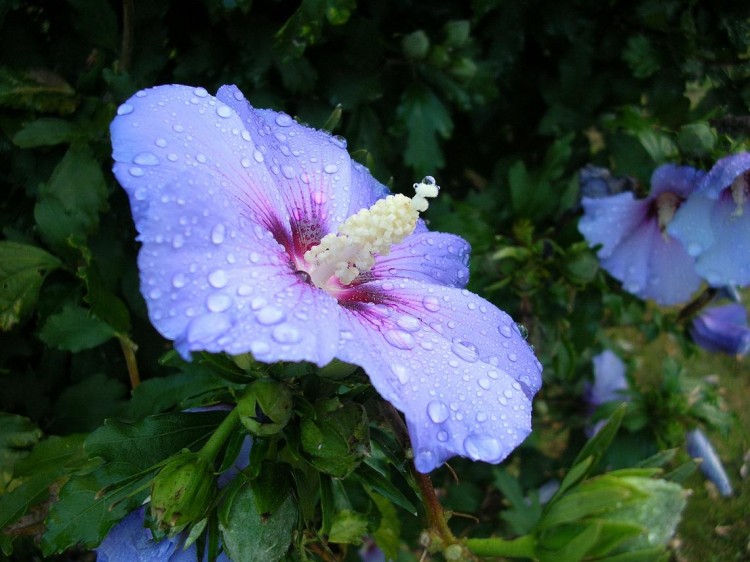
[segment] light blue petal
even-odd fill
[[[721,193],[731,185],[737,176],[750,170],[750,153],[745,152],[728,156],[718,161],[704,177],[698,186],[697,190],[713,200],[718,199]]]
[[[652,174],[651,180],[650,199],[664,192],[669,192],[685,199],[696,189],[696,187],[705,174],[703,171],[687,166],[679,166],[672,164],[665,164],[658,167]]]
[[[700,193],[694,193],[679,207],[672,220],[667,227],[667,233],[681,241],[690,256],[696,257],[715,243],[715,236],[711,226],[711,216],[715,201]]]
[[[622,360],[611,350],[605,350],[593,358],[594,382],[586,386],[585,393],[587,402],[595,408],[604,403],[614,401],[629,400],[628,396],[622,392],[627,391],[629,386],[626,376],[626,367]]]
[[[715,203],[712,210],[711,219],[711,228],[715,237],[715,243],[707,248],[698,257],[696,264],[696,271],[714,287],[729,285],[744,287],[750,285],[750,200],[746,201],[739,211],[737,206],[728,193],[724,193]]]
[[[632,192],[626,192],[609,197],[597,198],[583,198],[582,203],[584,210],[584,216],[580,219],[578,229],[591,246],[602,245],[597,255],[601,258],[608,258],[619,244],[626,239],[646,220],[651,204],[650,200],[635,200]]]
[[[703,462],[701,463],[700,468],[704,474],[718,489],[720,494],[727,497],[733,494],[732,486],[722,463],[719,457],[705,433],[699,429],[695,429],[686,435],[687,450],[689,455],[694,458],[701,458]]]
[[[371,272],[372,277],[385,280],[390,279],[395,282],[401,277],[432,282],[437,284],[462,288],[467,284],[469,277],[468,261],[471,248],[465,240],[452,234],[433,232],[424,232],[410,235],[401,243],[394,246],[388,256],[378,256]]]
[[[697,344],[710,351],[719,351],[728,353],[732,355],[742,355],[750,352],[750,328],[748,324],[747,312],[741,304],[732,303],[726,305],[707,308],[700,313],[694,320],[691,327],[691,335]]]
[[[531,399],[541,385],[541,366],[510,317],[490,303],[465,290],[434,285],[409,279],[402,279],[389,285],[389,281],[378,280],[361,285],[358,289],[368,296],[368,303],[351,302],[343,314],[342,345],[338,355],[340,359],[362,366],[379,393],[405,415],[415,454],[415,465],[420,472],[429,472],[454,455],[495,463],[501,462],[531,431]]]

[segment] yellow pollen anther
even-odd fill
[[[677,209],[681,202],[681,198],[673,193],[669,192],[663,192],[657,196],[656,201],[658,224],[660,230],[666,238],[666,228],[673,218]]]
[[[418,184],[414,184],[416,195],[410,198],[400,194],[391,195],[379,200],[369,208],[361,210],[347,219],[339,228],[337,233],[331,233],[322,238],[319,244],[311,248],[304,255],[304,259],[311,266],[308,270],[312,281],[317,287],[324,287],[329,279],[334,275],[344,285],[350,284],[359,274],[370,270],[375,262],[375,255],[388,255],[392,246],[400,242],[414,231],[420,213],[428,208],[428,198],[433,198],[437,196],[439,188],[431,176],[427,176]]]
[[[738,217],[743,215],[744,210],[744,206],[748,198],[748,193],[750,190],[750,186],[746,174],[740,174],[733,182],[730,187],[733,200],[736,205],[736,209],[733,211],[732,216]]]

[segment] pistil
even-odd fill
[[[332,277],[336,277],[339,284],[348,285],[362,273],[370,270],[374,264],[376,255],[388,255],[392,246],[399,243],[415,230],[419,213],[426,211],[429,204],[427,199],[436,197],[440,188],[431,176],[427,176],[419,183],[414,185],[416,193],[413,199],[397,193],[381,199],[369,208],[361,210],[347,219],[339,228],[338,232],[329,234],[322,238],[319,244],[307,251],[304,256],[312,282],[318,287],[325,288]]]

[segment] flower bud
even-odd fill
[[[430,47],[430,41],[426,33],[422,30],[417,30],[405,36],[402,40],[401,46],[403,52],[407,59],[414,60],[419,60],[424,59],[428,52]]]
[[[278,433],[286,426],[291,417],[293,409],[293,398],[287,386],[280,382],[272,379],[259,379],[249,385],[246,392],[239,400],[237,406],[241,422],[250,434],[257,436],[266,436]]]
[[[212,463],[195,453],[187,451],[178,455],[167,463],[153,481],[151,493],[151,514],[160,528],[170,534],[178,533],[191,523],[200,520],[206,513],[216,491],[216,484]]]

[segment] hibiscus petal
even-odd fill
[[[387,279],[408,278],[461,288],[467,284],[469,277],[468,261],[471,247],[463,238],[450,234],[435,232],[424,232],[410,235],[401,243],[393,247],[388,256],[378,256],[371,272],[372,278]]]
[[[689,255],[680,241],[670,236],[664,236],[660,231],[653,242],[648,266],[649,272],[646,288],[641,295],[645,298],[650,298],[660,304],[671,305],[687,302],[703,282],[695,270],[695,259]]]
[[[144,518],[145,508],[141,507],[125,517],[114,527],[110,531],[96,550],[98,562],[119,562],[123,561],[136,562],[182,562],[195,561],[197,557],[195,544],[185,551],[178,546],[178,540],[166,538],[160,541],[154,541],[151,531],[144,527]]]
[[[217,98],[233,108],[245,123],[257,147],[254,157],[263,163],[273,175],[287,211],[292,218],[291,224],[295,235],[296,253],[300,255],[343,222],[350,215],[364,207],[368,207],[387,190],[350,158],[344,140],[322,131],[303,126],[285,113],[253,108],[236,86],[223,86],[218,91]]]
[[[746,286],[750,284],[750,201],[746,201],[738,213],[736,204],[728,194],[723,194],[713,205],[711,213],[711,228],[715,237],[715,243],[698,256],[696,263],[696,270],[711,286],[718,287],[728,285]]]
[[[269,231],[243,217],[243,208],[227,193],[212,191],[212,177],[197,170],[176,177],[159,191],[157,199],[151,200],[146,212],[136,218],[143,246],[139,255],[142,288],[152,322],[165,337],[175,340],[175,347],[186,358],[194,349],[235,354],[250,352],[258,359],[267,362],[282,360],[292,361],[307,360],[323,366],[333,358],[337,346],[338,306],[334,298],[307,283],[306,274],[296,273],[288,256]],[[318,330],[319,318],[325,318],[331,329]]]
[[[523,441],[530,431],[532,397],[541,386],[541,366],[510,317],[490,303],[465,290],[428,284],[410,279],[401,279],[396,288],[380,280],[363,285],[377,304],[354,304],[342,312],[342,342],[338,358],[362,366],[381,395],[405,414],[415,453],[415,466],[422,472],[429,472],[451,457],[457,455],[497,464]]]
[[[691,327],[691,335],[696,343],[710,351],[720,351],[735,355],[736,354],[742,355],[750,352],[750,329],[748,325],[747,311],[742,305],[735,303],[708,308],[701,312],[694,320]]]
[[[736,177],[750,169],[750,153],[746,152],[740,153],[728,156],[719,160],[703,178],[696,190],[712,199],[718,199],[721,192],[732,184]]]
[[[650,196],[653,197],[665,192],[670,192],[683,198],[687,198],[694,190],[697,184],[704,175],[704,172],[695,168],[688,166],[679,166],[672,164],[664,164],[656,169],[652,174]]]
[[[651,202],[647,200],[635,200],[632,192],[626,192],[614,196],[602,198],[583,198],[582,203],[585,213],[579,222],[579,230],[591,246],[600,245],[602,246],[597,255],[601,258],[608,258],[617,246],[633,232],[646,218]]]
[[[607,402],[622,400],[628,400],[627,395],[622,391],[627,391],[629,387],[626,375],[626,367],[622,360],[611,350],[606,350],[593,357],[594,384],[586,384],[584,393],[587,401],[594,408]]]
[[[256,147],[238,115],[229,107],[208,94],[205,89],[178,85],[167,85],[140,91],[118,108],[118,115],[111,124],[115,176],[130,196],[132,210],[138,227],[138,219],[150,202],[159,198],[164,187],[173,183],[175,178],[187,173],[204,175],[206,190],[228,192],[243,205],[243,211],[250,219],[281,235],[283,230],[288,229],[288,219],[284,205],[272,178],[265,167],[253,158]],[[186,189],[184,197],[191,197],[187,179],[181,183]]]
[[[679,208],[667,228],[668,233],[682,242],[689,255],[695,257],[714,244],[715,238],[711,225],[711,215],[715,201],[703,194],[695,192]]]

